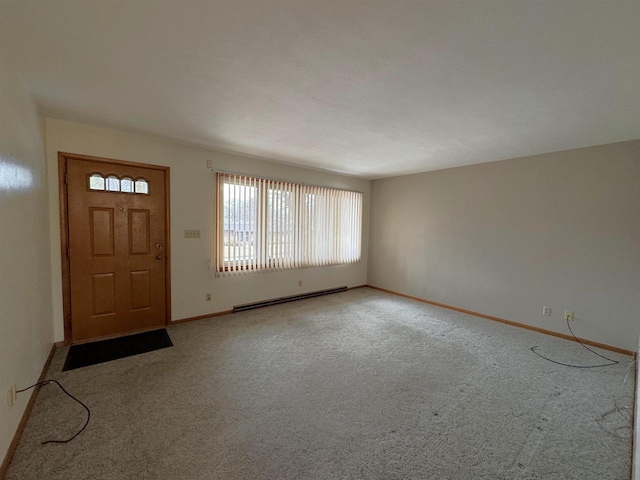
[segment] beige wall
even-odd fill
[[[167,166],[171,168],[171,233],[172,319],[177,320],[231,309],[235,305],[265,299],[344,285],[355,286],[366,283],[368,244],[368,217],[370,181],[317,171],[189,146],[154,136],[128,133],[48,118],[47,123],[47,157],[49,166],[51,253],[52,262],[55,336],[56,340],[63,340],[63,330],[57,165],[57,152],[62,151]],[[285,272],[255,274],[224,278],[215,278],[209,268],[209,233],[213,192],[212,173],[206,165],[207,160],[212,160],[214,169],[264,176],[306,183],[356,190],[364,193],[363,257],[359,263],[343,266],[304,269]],[[184,229],[201,229],[201,239],[184,239]],[[213,301],[205,302],[205,294],[211,292]],[[303,280],[303,286],[298,288],[298,280]]]
[[[368,284],[562,333],[568,333],[563,318],[564,309],[575,311],[574,329],[579,336],[636,351],[640,318],[640,141],[621,143],[379,180],[372,182],[370,247]],[[551,317],[541,316],[544,304],[553,308]]]
[[[4,458],[32,392],[20,394],[15,405],[9,409],[5,397],[10,386],[16,384],[19,388],[29,386],[37,381],[53,343],[49,261],[48,217],[46,169],[44,157],[44,124],[29,96],[0,50],[0,246],[0,379],[0,463]]]

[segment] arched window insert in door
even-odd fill
[[[114,175],[107,175],[106,177],[99,173],[92,173],[88,179],[88,184],[89,190],[140,194],[149,195],[149,184],[147,180],[143,178],[135,179],[135,180],[130,177],[123,177],[120,179]]]

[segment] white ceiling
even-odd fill
[[[173,1],[151,0],[2,0],[0,4],[0,41],[46,116],[157,134],[190,143],[369,178],[390,176],[640,138],[640,1],[541,0],[403,1],[345,0],[325,1],[283,0]]]

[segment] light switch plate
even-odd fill
[[[187,238],[200,238],[200,230],[185,230],[184,233],[184,237]]]

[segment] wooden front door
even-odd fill
[[[117,162],[91,160],[80,157],[65,156],[66,170],[67,227],[70,327],[70,341],[75,342],[165,326],[167,319],[167,199],[166,182],[167,169]]]

